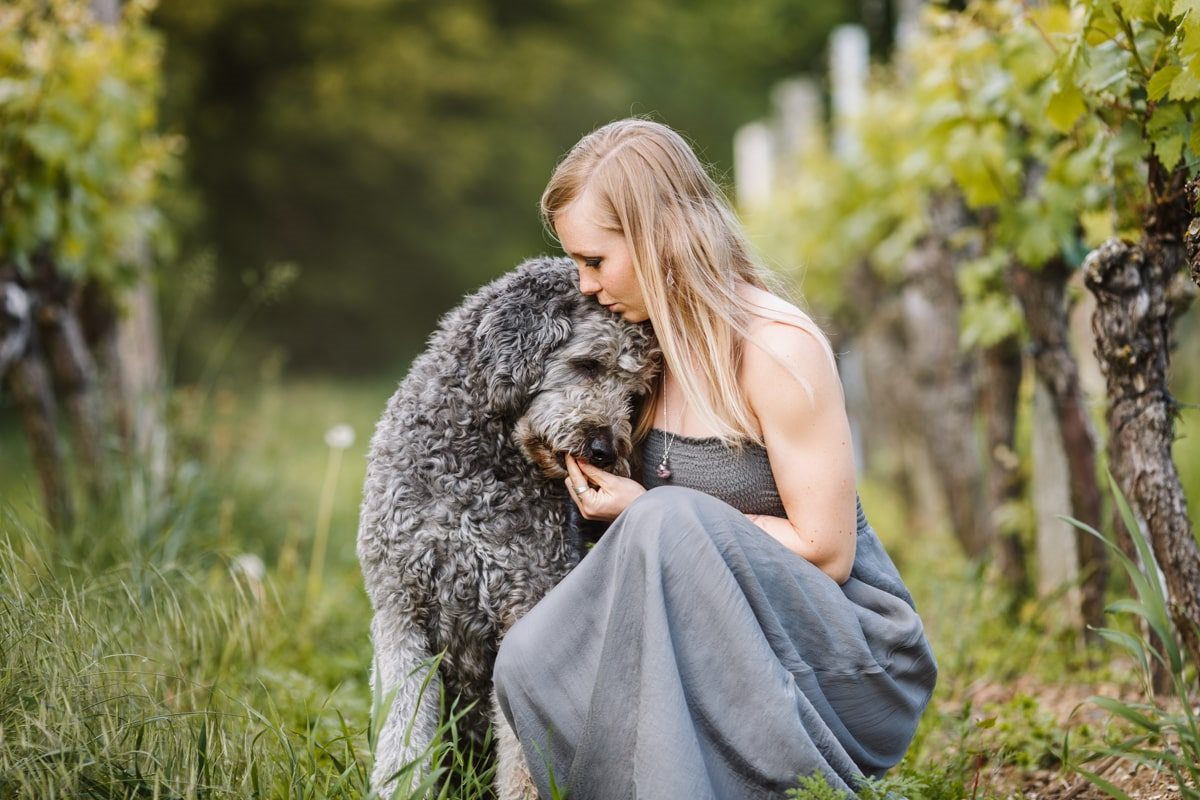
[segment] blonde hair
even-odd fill
[[[759,307],[738,294],[739,281],[768,290],[769,274],[752,256],[736,215],[687,142],[670,127],[645,119],[631,118],[610,123],[585,136],[560,160],[540,200],[541,216],[553,235],[557,215],[587,189],[596,198],[602,227],[624,234],[638,284],[667,366],[678,381],[691,409],[726,443],[737,446],[748,440],[763,443],[738,377],[751,318],[757,315],[791,323],[814,335],[824,346],[832,364],[833,356],[825,335],[807,314],[785,315]],[[639,441],[651,427],[659,388],[657,384],[635,425],[634,438]],[[794,375],[807,393],[812,391],[800,375]]]

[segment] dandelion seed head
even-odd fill
[[[352,446],[355,439],[355,434],[353,428],[346,424],[339,424],[329,429],[325,435],[325,442],[331,448],[344,450]]]
[[[254,582],[261,582],[265,576],[265,565],[262,559],[258,555],[250,553],[238,555],[232,560],[230,568],[233,573],[242,575]]]

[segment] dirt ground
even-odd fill
[[[1009,684],[983,684],[969,691],[966,696],[976,708],[991,703],[1007,703],[1019,692],[1035,697],[1041,710],[1052,715],[1061,727],[1075,727],[1085,722],[1102,729],[1110,718],[1106,711],[1085,702],[1088,697],[1099,695],[1130,702],[1145,701],[1134,686],[1113,684],[1083,684],[1045,685],[1030,679],[1021,679]],[[978,795],[982,796],[989,792],[1001,797],[1041,800],[1101,800],[1109,796],[1084,778],[1058,769],[1023,770],[1013,766],[990,766],[984,763],[979,770],[977,781]],[[1123,759],[1107,757],[1088,764],[1087,769],[1113,784],[1135,800],[1173,800],[1182,796],[1172,776]]]

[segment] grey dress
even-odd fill
[[[664,434],[653,430],[644,446],[642,483],[652,489],[629,506],[577,568],[509,631],[500,648],[494,674],[499,705],[519,737],[541,796],[550,799],[552,782],[572,800],[781,798],[799,775],[821,773],[832,786],[850,792],[863,775],[880,776],[903,757],[935,685],[936,665],[911,597],[858,504],[856,556],[851,576],[842,586],[755,526],[742,512],[785,516],[764,448],[752,445],[733,452],[714,439],[676,438],[670,452],[671,478],[665,482],[654,473],[663,453]]]

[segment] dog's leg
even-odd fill
[[[500,710],[494,690],[492,696],[493,721],[495,733],[497,765],[495,786],[498,800],[538,800],[538,793],[530,774],[522,747],[515,733]]]
[[[383,797],[389,797],[397,787],[409,788],[423,776],[429,767],[431,744],[437,731],[441,682],[433,664],[424,635],[417,630],[410,618],[384,608],[377,611],[370,627],[376,657],[371,677],[373,697],[380,698],[384,706],[378,712],[386,715],[378,737],[371,786]],[[410,765],[414,765],[402,777],[397,774]]]

